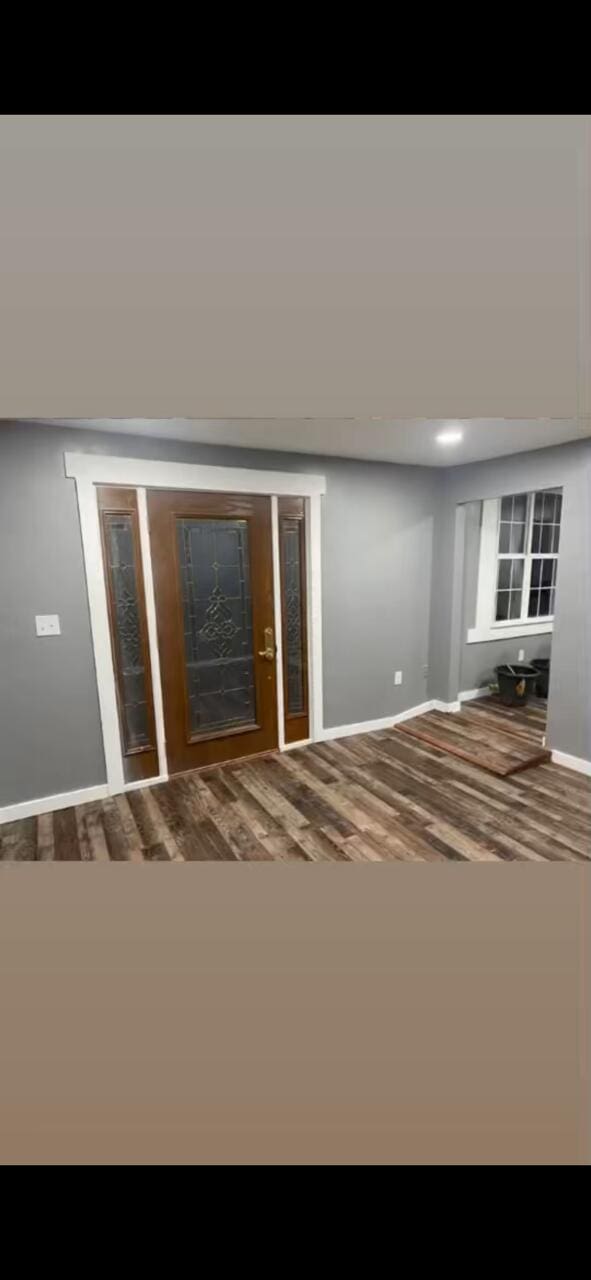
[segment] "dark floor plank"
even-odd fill
[[[32,817],[5,824],[0,827],[0,856],[3,860],[30,861],[36,860],[37,842],[37,818]]]
[[[127,800],[135,822],[141,841],[144,857],[149,860],[170,860],[170,855],[162,839],[161,826],[154,815],[153,806],[150,806],[150,795],[148,789],[144,790],[138,790],[127,793]]]
[[[77,821],[78,831],[83,826],[83,840],[79,840],[81,847],[81,855],[84,860],[86,848],[90,856],[91,860],[101,862],[111,861],[104,828],[102,808],[99,802],[77,807]]]
[[[75,808],[69,808],[55,812],[53,825],[55,852],[55,861],[81,861],[81,852],[78,838]]]
[[[129,861],[129,853],[127,840],[118,809],[113,799],[109,797],[102,802],[102,817],[104,832],[111,861]]]

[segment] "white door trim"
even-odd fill
[[[151,666],[153,701],[157,751],[160,776],[165,779],[168,775],[164,714],[157,630],[156,608],[151,555],[146,489],[142,487],[137,490],[138,517],[144,584],[149,653]]]
[[[279,574],[277,496],[298,496],[306,498],[306,543],[308,559],[308,626],[310,705],[310,740],[321,740],[323,730],[322,683],[321,586],[321,497],[326,491],[325,476],[117,457],[104,455],[64,453],[66,476],[76,481],[105,758],[108,793],[114,794],[168,778],[160,669],[146,493],[147,488],[193,490],[264,495],[271,498],[277,656],[278,738],[280,749],[284,749]],[[159,768],[158,777],[138,783],[125,783],[121,742],[96,489],[99,484],[137,489],[139,519]]]
[[[310,741],[314,742],[322,740],[324,730],[323,707],[323,660],[322,637],[322,574],[321,551],[321,502],[320,495],[308,495],[305,504],[305,541],[307,596],[308,672],[309,711],[309,727]]]
[[[80,454],[65,452],[66,475],[77,480],[86,480],[93,484],[165,489],[196,490],[283,496],[318,496],[326,493],[326,479],[323,475],[278,472],[237,467],[215,466],[90,454]]]
[[[106,771],[109,794],[115,794],[123,790],[125,785],[116,689],[112,658],[107,599],[96,489],[91,480],[81,477],[76,482],[82,541],[95,664]]]
[[[280,750],[284,750],[285,744],[283,671],[281,589],[278,502],[277,495],[271,495],[273,578],[274,602],[274,624],[276,655],[276,700],[278,744]]]

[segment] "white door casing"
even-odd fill
[[[150,488],[258,494],[271,497],[273,570],[276,638],[278,741],[280,750],[285,749],[283,719],[283,686],[278,504],[278,496],[298,496],[306,499],[306,529],[309,698],[310,710],[310,740],[317,741],[323,736],[321,537],[321,499],[326,490],[325,476],[160,461],[91,454],[64,453],[65,472],[76,484],[108,787],[109,795],[164,781],[168,777],[163,706],[146,492]],[[96,488],[101,484],[136,489],[143,568],[159,769],[157,778],[125,783],[103,559]]]

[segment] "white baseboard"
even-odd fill
[[[438,700],[433,700],[430,709],[436,710],[445,713],[455,714],[460,711],[461,707],[460,701],[449,702],[445,702]]]
[[[22,802],[5,807],[0,808],[0,825],[26,818],[75,806],[106,798],[109,794],[107,784]]]
[[[152,787],[168,781],[168,774],[163,774],[155,777],[138,780],[124,784],[123,793],[142,789],[146,787]]]
[[[552,750],[552,762],[591,777],[591,761],[581,758],[556,750]]]
[[[111,793],[109,787],[106,784],[85,789],[26,801],[0,809],[0,825],[37,815],[104,799]],[[447,712],[460,711],[460,703],[447,703],[431,700],[401,712],[375,720],[324,728],[320,731],[317,741],[324,741],[387,729],[405,721],[435,709]],[[168,780],[164,775],[150,779],[143,779],[123,785],[123,793],[157,785]],[[309,745],[314,739],[309,739],[283,746],[285,751]]]
[[[331,740],[349,736],[382,730],[392,727],[399,723],[425,713],[433,709],[435,705],[431,700],[405,711],[375,720],[337,726],[323,729],[319,737],[319,741]]]
[[[460,703],[484,697],[485,696],[490,696],[490,688],[488,685],[483,687],[473,689],[460,692],[458,696]]]

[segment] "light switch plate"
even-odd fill
[[[525,652],[522,648],[518,653],[518,661],[520,662],[524,662],[525,658]]]
[[[58,615],[36,615],[35,619],[36,631],[37,636],[52,636],[61,635],[60,620]]]
[[[395,673],[395,677],[394,681],[395,685],[401,685],[402,683],[402,671],[396,671]]]

